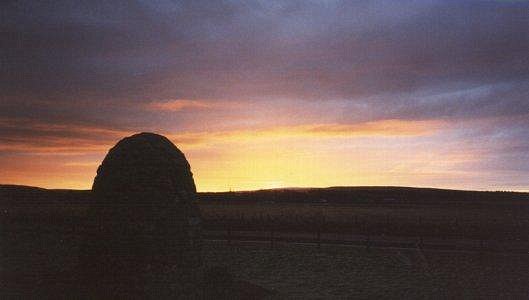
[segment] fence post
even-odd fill
[[[322,228],[318,227],[317,232],[317,245],[319,249],[321,246],[321,229]]]
[[[239,222],[239,226],[241,226],[246,225],[246,221],[244,213],[241,213],[240,216]]]
[[[357,225],[357,219],[355,214],[353,217],[352,215],[351,232],[351,241],[354,241],[354,236],[356,231],[358,230]]]
[[[272,226],[270,230],[270,246],[272,250],[274,247],[274,227]]]
[[[482,265],[485,261],[485,249],[484,240],[482,239],[480,239],[480,243],[479,256],[479,261]]]

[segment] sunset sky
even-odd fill
[[[166,135],[185,153],[191,165],[199,192],[286,187],[319,187],[345,185],[395,185],[490,190],[529,190],[529,1],[330,1],[101,1],[2,1],[0,8],[0,182],[55,188],[90,189],[97,167],[110,147],[123,137],[146,130]]]

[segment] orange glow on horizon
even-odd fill
[[[480,149],[462,151],[453,144],[444,145],[435,141],[439,133],[450,126],[440,121],[417,121],[385,120],[358,124],[324,124],[289,126],[279,126],[260,129],[207,132],[185,132],[166,135],[184,152],[191,165],[198,191],[252,190],[269,188],[346,186],[357,185],[393,185],[480,188],[471,185],[480,174],[468,171],[457,171],[457,165],[478,160],[483,154]],[[107,152],[120,137],[116,137],[117,133],[112,131],[102,141],[94,142],[67,138],[24,145],[22,141],[2,147],[7,149],[27,150],[22,162],[8,161],[0,173],[0,183],[20,184],[53,188],[90,189],[99,164]]]

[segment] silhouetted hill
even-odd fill
[[[198,193],[199,202],[250,203],[311,203],[345,205],[353,204],[430,205],[529,205],[529,193],[515,192],[492,192],[402,187],[331,187],[327,188],[296,188],[233,192],[208,192]],[[92,193],[88,190],[66,190],[46,189],[35,187],[15,185],[0,185],[0,208],[25,208],[31,210],[36,209],[40,211],[47,206],[68,208],[84,208],[92,199]]]
[[[46,189],[42,188],[17,185],[0,185],[0,208],[2,214],[18,212],[23,212],[29,214],[48,214],[46,213],[68,210],[73,210],[78,211],[87,209],[92,199],[92,192],[88,190]]]
[[[352,204],[392,204],[396,205],[423,204],[529,204],[529,193],[511,192],[492,192],[453,190],[441,189],[401,187],[331,187],[327,188],[305,188],[277,189],[237,192],[201,193],[199,198],[203,201],[253,202],[304,203],[337,204],[341,205]]]

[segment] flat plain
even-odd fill
[[[236,278],[276,292],[277,299],[404,299],[529,299],[529,257],[528,230],[529,226],[527,194],[513,194],[508,197],[522,199],[513,201],[487,200],[451,202],[447,204],[428,200],[411,202],[395,200],[382,202],[364,201],[339,203],[316,201],[309,194],[306,202],[269,201],[267,198],[247,201],[227,201],[212,200],[202,193],[198,202],[203,218],[203,229],[219,233],[218,238],[205,238],[202,254],[205,268],[217,266],[226,267]],[[79,271],[78,255],[86,235],[87,212],[91,199],[90,191],[59,191],[7,186],[0,189],[0,233],[2,237],[0,245],[0,290],[15,292],[3,298],[16,298],[17,291],[32,288],[35,295],[42,291],[67,289]],[[329,238],[350,237],[416,240],[419,236],[427,244],[433,241],[442,241],[448,246],[441,250],[434,247],[405,247],[355,244],[346,242],[333,244],[299,240],[300,236]],[[226,234],[243,230],[263,236],[261,241],[249,239],[226,239]],[[291,241],[267,239],[271,233],[290,237]],[[472,249],[460,249],[454,241],[471,243]],[[494,243],[503,246],[493,250],[479,247],[480,243],[487,245]]]
[[[496,254],[491,253],[482,255],[470,252],[438,251],[423,251],[404,249],[388,249],[374,248],[368,251],[361,247],[326,245],[321,246],[294,244],[278,244],[273,249],[262,243],[234,243],[230,246],[223,242],[205,242],[204,255],[207,264],[225,266],[240,279],[249,281],[275,291],[280,299],[448,299],[526,299],[529,295],[529,262],[528,255]]]

